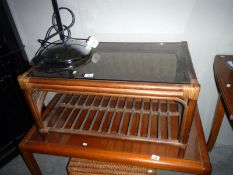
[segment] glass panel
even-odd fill
[[[181,43],[102,43],[95,49],[93,49],[91,56],[87,59],[85,63],[70,68],[69,70],[65,69],[56,69],[48,68],[43,70],[40,68],[34,68],[31,72],[30,76],[37,77],[65,78],[72,79],[85,79],[102,80],[125,81],[155,82],[162,83],[175,83],[182,84],[190,82],[188,77],[187,68],[187,62],[188,57],[187,53],[185,49],[188,49]]]

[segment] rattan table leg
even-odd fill
[[[24,160],[32,175],[42,175],[41,171],[33,155],[33,153],[26,151],[22,151],[21,149],[21,154]]]
[[[208,140],[207,145],[208,151],[211,151],[215,143],[221,126],[224,115],[224,108],[221,96],[221,94],[219,94],[219,95],[216,107],[215,114],[213,121],[212,126]]]
[[[199,175],[211,175],[211,171],[207,171],[209,172],[203,172],[203,174],[196,174]]]

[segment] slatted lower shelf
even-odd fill
[[[57,94],[54,99],[55,101],[54,106],[51,111],[48,112],[43,125],[50,131],[85,135],[89,135],[101,137],[108,137],[112,138],[144,141],[155,142],[178,142],[178,134],[180,125],[179,121],[184,110],[182,105],[176,101],[172,100],[136,99],[119,97],[99,96],[89,95]]]

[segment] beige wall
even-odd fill
[[[181,0],[177,1],[173,0],[58,0],[59,6],[63,5],[72,9],[76,16],[76,22],[72,30],[73,37],[86,37],[90,35],[94,36],[101,41],[137,41],[141,42],[172,41],[188,41],[195,69],[202,88],[198,103],[206,136],[208,136],[212,120],[217,97],[217,93],[212,70],[214,56],[217,54],[233,54],[233,0]],[[8,0],[10,7],[23,42],[26,46],[26,51],[29,58],[32,58],[39,45],[36,40],[44,37],[46,30],[51,24],[51,18],[52,8],[50,0]],[[227,122],[225,122],[217,142],[221,144],[233,145],[232,132]],[[62,18],[64,22],[70,21],[70,19],[66,14],[62,14]]]

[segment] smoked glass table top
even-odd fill
[[[34,67],[29,74],[30,77],[51,78],[79,79],[115,81],[125,81],[148,82],[182,84],[189,84],[190,80],[188,74],[188,65],[187,60],[190,59],[187,45],[181,42],[173,43],[108,43],[100,43],[98,47],[92,50],[90,57],[82,64],[68,69],[56,69],[56,70],[48,68],[46,70]]]

